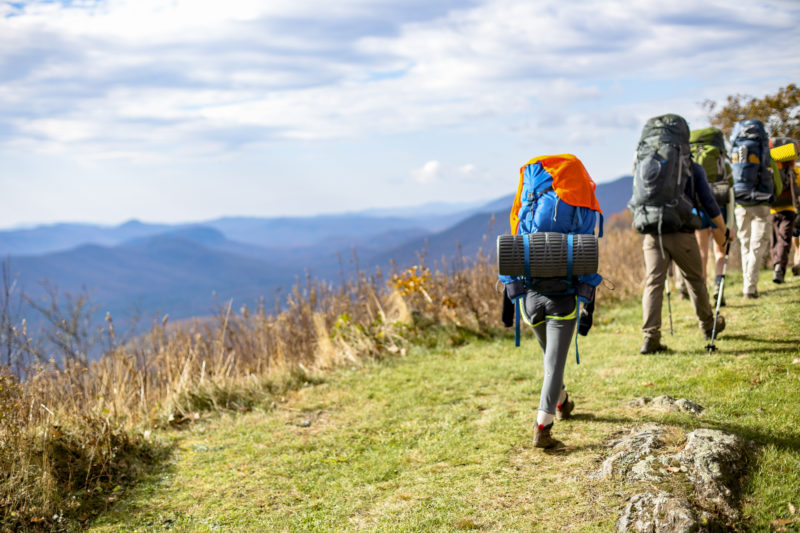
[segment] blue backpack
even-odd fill
[[[523,235],[541,232],[555,232],[567,234],[593,234],[598,226],[598,238],[603,236],[603,215],[594,193],[596,185],[578,158],[570,154],[543,156],[532,159],[520,169],[520,181],[510,216],[511,233]],[[520,333],[519,300],[530,290],[544,294],[577,294],[576,314],[580,316],[579,303],[593,304],[595,288],[602,282],[602,275],[594,274],[557,278],[535,278],[524,276],[499,276],[500,281],[505,284],[508,297],[515,303],[515,342],[519,347]],[[576,358],[577,354],[577,339],[576,335]]]
[[[747,119],[736,124],[732,133],[730,141],[732,146],[731,154],[734,195],[737,203],[744,206],[749,206],[773,202],[775,198],[775,191],[774,178],[771,167],[771,159],[769,145],[769,138],[762,122],[755,119]]]

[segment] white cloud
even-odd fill
[[[411,175],[414,180],[419,183],[425,185],[436,183],[442,184],[471,182],[476,183],[486,181],[489,177],[488,173],[479,169],[475,164],[470,163],[459,165],[446,165],[437,160],[432,160],[427,162],[421,167],[411,171]]]
[[[75,0],[69,3],[34,0],[20,4],[0,1],[0,180],[17,179],[9,160],[27,172],[42,167],[51,155],[101,173],[156,173],[169,166],[171,175],[221,172],[222,162],[244,169],[293,168],[303,164],[274,154],[327,154],[344,189],[373,177],[374,167],[389,159],[398,164],[381,179],[406,185],[413,179],[432,194],[449,195],[452,183],[466,184],[460,195],[494,194],[491,177],[513,175],[528,156],[566,151],[588,158],[594,175],[609,179],[629,170],[630,155],[644,120],[659,113],[678,112],[695,125],[705,120],[697,103],[738,93],[761,96],[799,78],[800,64],[775,51],[800,48],[800,36],[795,29],[800,13],[796,0],[770,0],[740,5],[711,0],[698,10],[695,0],[656,1],[582,0],[566,3],[559,0],[340,0],[275,1],[243,0]],[[370,144],[370,155],[356,149],[350,159],[338,155],[337,147]],[[352,168],[368,158],[373,164],[358,177]],[[269,190],[270,198],[283,210],[287,202]],[[402,201],[387,185],[384,197]]]
[[[788,17],[776,17],[769,3],[736,7],[717,0],[703,9],[716,15],[702,20],[693,1],[679,0],[671,3],[586,0],[581,2],[494,0],[464,5],[434,17],[387,28],[379,15],[402,4],[356,0],[333,3],[313,2],[234,0],[224,3],[205,1],[112,0],[66,5],[35,1],[0,21],[0,67],[7,71],[0,95],[0,119],[9,120],[41,142],[72,144],[102,140],[110,145],[140,143],[143,149],[163,148],[164,137],[179,145],[224,129],[259,127],[269,129],[274,138],[309,140],[412,131],[433,127],[466,128],[480,121],[528,116],[545,123],[548,116],[584,114],[611,108],[615,92],[628,85],[635,98],[648,98],[636,89],[637,80],[686,80],[687,86],[703,80],[726,80],[734,86],[750,79],[766,79],[786,70],[785,60],[774,55],[774,46],[762,37],[768,32],[790,50],[800,44],[793,27],[799,10],[784,3]],[[132,119],[150,122],[154,135],[141,135]],[[362,32],[348,21],[365,21]],[[18,108],[24,100],[28,116]]]
[[[417,182],[423,184],[429,184],[436,181],[439,181],[442,177],[441,173],[442,167],[440,161],[432,160],[427,162],[420,168],[412,171],[412,175]]]

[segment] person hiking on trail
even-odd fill
[[[515,309],[517,329],[520,319],[532,328],[543,354],[544,374],[532,444],[539,448],[550,448],[560,444],[551,434],[554,420],[564,420],[569,418],[575,406],[564,385],[565,366],[577,323],[579,334],[586,335],[591,327],[595,288],[603,279],[597,272],[597,251],[594,230],[599,218],[598,236],[602,236],[602,212],[594,194],[595,184],[578,158],[570,154],[535,157],[520,169],[520,181],[510,217],[511,232],[517,243],[524,242],[524,266],[520,263],[515,275],[505,275],[502,263],[505,257],[519,258],[522,264],[522,243],[516,253],[506,254],[501,247],[501,237],[498,241],[498,264],[499,278],[504,284],[504,324],[512,326]],[[579,270],[592,261],[582,261],[592,253],[583,251],[584,242],[594,242],[593,266]]]
[[[743,294],[745,298],[758,298],[757,286],[760,268],[768,246],[767,237],[771,225],[769,204],[775,200],[776,193],[780,194],[780,179],[772,170],[769,148],[769,138],[762,122],[755,119],[748,119],[735,124],[730,140],[732,146],[731,157],[733,170],[734,192],[736,205],[735,212],[741,246],[741,257],[743,277]]]
[[[661,344],[661,315],[665,280],[670,259],[674,261],[685,281],[702,331],[707,339],[711,338],[715,320],[702,272],[699,248],[693,232],[701,226],[700,218],[691,211],[695,204],[706,212],[711,221],[713,238],[722,248],[727,244],[728,233],[719,208],[714,199],[702,167],[691,161],[689,142],[689,126],[679,115],[669,114],[649,119],[644,127],[634,161],[634,192],[628,206],[633,215],[634,225],[638,232],[644,234],[643,249],[647,277],[642,300],[643,314],[643,343],[639,352],[647,354],[663,351],[668,348]],[[715,333],[723,331],[725,327],[724,317],[718,316]]]
[[[735,240],[734,203],[732,169],[728,159],[723,132],[719,128],[710,127],[690,131],[690,142],[693,161],[703,167],[707,180],[726,226],[730,231],[730,240]],[[700,252],[703,279],[707,279],[707,268],[709,245],[711,238],[711,222],[704,210],[694,210],[702,218],[702,227],[695,232]],[[715,243],[714,247],[715,263],[715,278],[712,302],[717,302],[723,272],[723,268],[726,250]],[[726,305],[724,295],[719,305]],[[684,288],[686,300],[689,292]]]
[[[795,163],[799,153],[797,141],[789,138],[770,139],[771,155],[777,166],[781,182],[782,191],[771,205],[772,225],[770,248],[771,257],[773,265],[773,283],[783,283],[788,263],[796,217],[797,194],[800,189],[800,172]],[[793,273],[797,276],[799,268],[793,266]]]

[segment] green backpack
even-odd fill
[[[690,142],[693,161],[701,165],[704,169],[715,199],[720,207],[725,207],[729,202],[732,174],[730,165],[727,161],[727,153],[723,133],[719,128],[710,127],[691,131],[690,136]]]

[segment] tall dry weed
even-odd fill
[[[642,247],[642,236],[635,231],[632,226],[632,215],[627,211],[611,216],[606,223],[603,238],[599,239],[599,272],[604,276],[604,281],[597,293],[598,303],[602,306],[640,297],[642,292],[645,276],[645,268]]]

